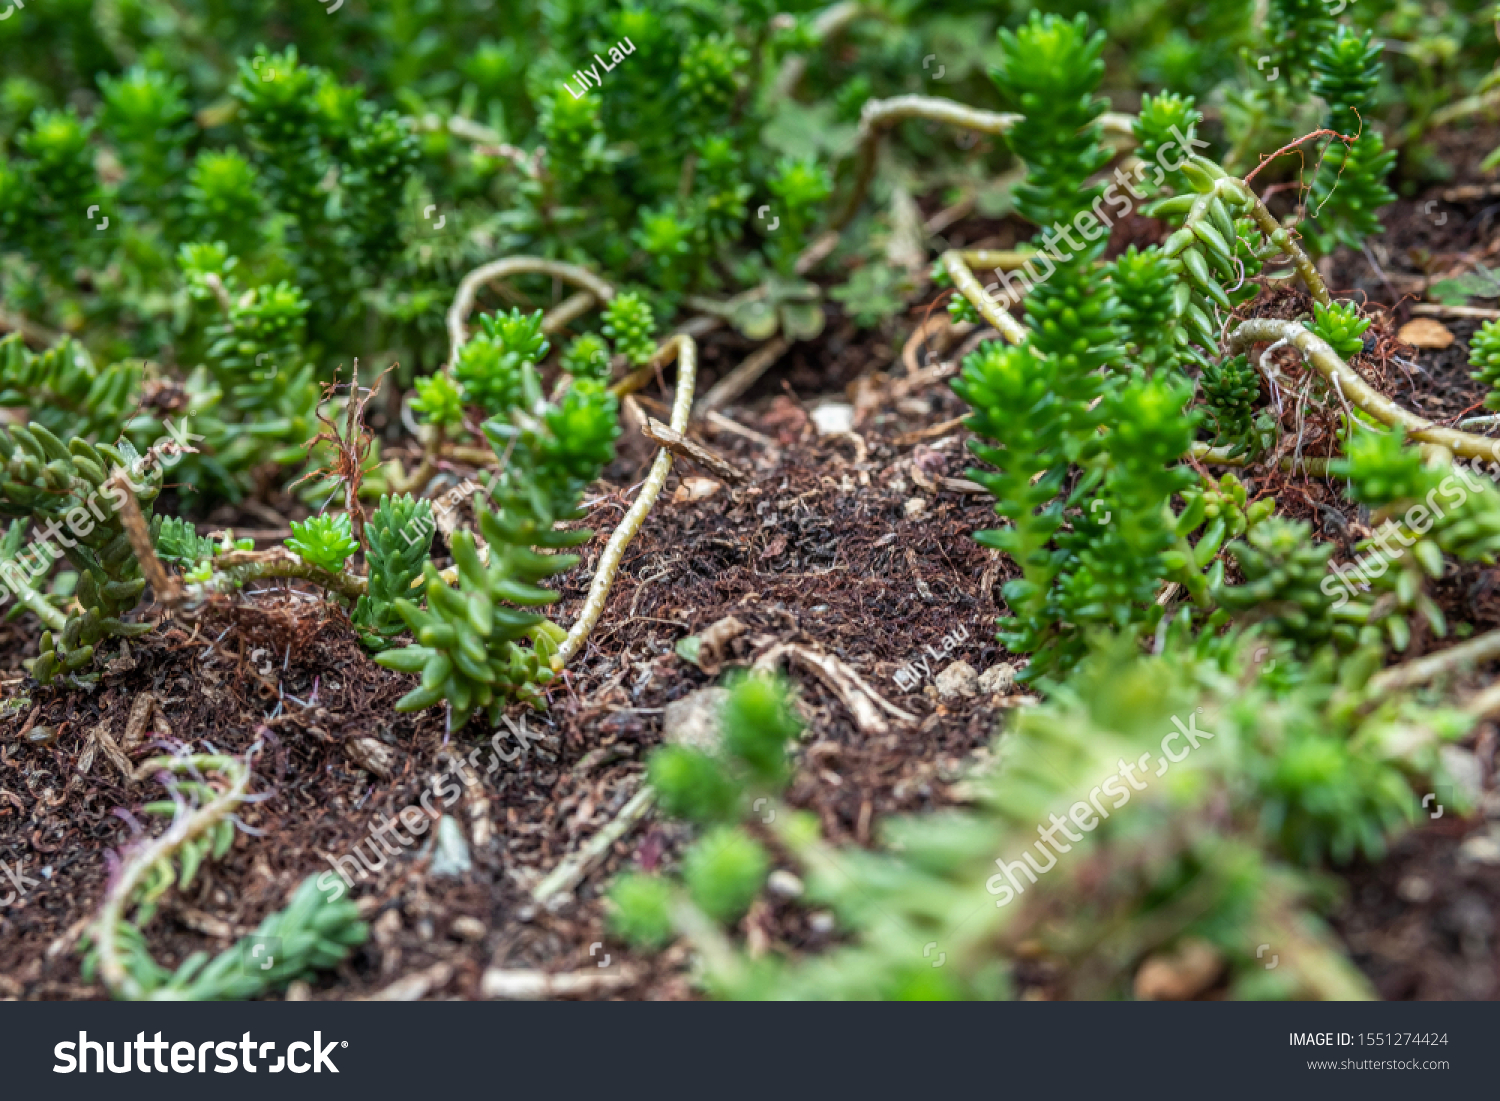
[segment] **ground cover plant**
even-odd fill
[[[1500,894],[1493,819],[1500,522],[1500,286],[1492,279],[1500,12],[1483,3],[1019,4],[980,14],[960,5],[569,2],[268,12],[143,1],[104,19],[52,5],[0,21],[0,581],[8,611],[0,737],[0,861],[32,874],[0,909],[0,973],[16,997],[348,997],[403,975],[431,995],[836,998],[1495,996],[1492,937],[1466,917]],[[1430,911],[1455,937],[1414,951],[1398,931]],[[274,971],[246,966],[257,936],[284,945]]]

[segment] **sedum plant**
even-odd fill
[[[350,556],[359,550],[359,542],[352,536],[350,516],[346,513],[314,516],[305,521],[290,521],[292,535],[284,543],[305,562],[333,574],[339,573]]]
[[[416,645],[384,651],[375,659],[387,668],[422,675],[421,684],[397,703],[398,710],[419,710],[446,701],[452,730],[460,729],[477,710],[495,720],[508,701],[519,699],[540,706],[539,688],[552,679],[550,660],[565,633],[540,615],[523,609],[553,603],[558,595],[540,584],[577,564],[576,556],[547,553],[578,545],[591,537],[589,530],[558,531],[557,522],[578,519],[581,493],[611,459],[618,428],[616,398],[594,380],[578,377],[556,403],[544,400],[533,360],[519,349],[538,347],[541,312],[528,318],[515,315],[483,324],[492,341],[515,342],[514,348],[489,359],[483,383],[494,416],[484,430],[505,464],[492,490],[495,511],[476,505],[483,554],[474,532],[456,531],[449,541],[456,565],[456,584],[442,577],[430,561],[423,566],[425,609],[400,596],[392,605],[414,634]]]
[[[463,346],[453,365],[453,374],[467,404],[479,406],[489,415],[499,415],[518,405],[522,399],[518,390],[524,369],[534,371],[536,364],[546,356],[550,346],[541,330],[542,312],[524,314],[518,309],[512,309],[509,314],[484,314],[480,318],[482,332]]]
[[[1326,306],[1321,303],[1314,304],[1314,319],[1306,326],[1327,342],[1342,358],[1349,359],[1364,349],[1363,335],[1370,325],[1370,321],[1359,316],[1357,307],[1351,302],[1335,302]]]
[[[709,925],[685,919],[670,896],[641,877],[621,877],[613,891],[617,930],[665,942],[665,921],[676,921],[703,956],[705,985],[716,994],[733,998],[926,1000],[1012,997],[1024,972],[1045,960],[1068,998],[1128,997],[1140,961],[1190,941],[1206,942],[1220,968],[1219,995],[1238,998],[1363,998],[1370,990],[1317,916],[1328,896],[1319,861],[1382,854],[1387,838],[1415,815],[1420,791],[1443,778],[1437,749],[1471,725],[1472,717],[1416,709],[1392,699],[1368,713],[1340,706],[1333,661],[1310,663],[1293,686],[1251,672],[1254,636],[1196,637],[1173,626],[1157,656],[1142,657],[1130,640],[1101,641],[1045,704],[1012,712],[992,766],[970,779],[973,806],[887,822],[878,850],[827,846],[805,815],[777,814],[768,829],[807,879],[806,905],[832,908],[840,926],[835,947],[793,958],[743,951]],[[1269,972],[1255,952],[1267,939],[1276,942],[1282,966]]]
[[[1491,409],[1500,409],[1500,321],[1491,320],[1484,323],[1474,334],[1470,341],[1469,364],[1473,369],[1471,377],[1492,387],[1485,398],[1485,406]]]
[[[351,619],[366,646],[373,650],[384,650],[405,627],[396,609],[396,601],[409,595],[413,585],[423,572],[434,528],[431,502],[402,494],[396,497],[382,496],[375,512],[363,529],[368,545],[367,555],[369,591],[358,599]]]
[[[20,333],[12,333],[0,339],[0,405],[31,410],[36,421],[57,434],[116,438],[133,412],[138,399],[143,373],[140,363],[121,362],[98,370],[86,349],[68,336],[40,354],[30,353]]]
[[[127,848],[113,870],[97,920],[78,946],[85,956],[82,971],[85,982],[100,976],[114,997],[132,1000],[192,1001],[242,1000],[283,989],[293,980],[337,965],[366,939],[368,930],[352,900],[327,901],[311,876],[300,884],[287,907],[265,918],[255,932],[212,959],[203,951],[191,953],[174,972],[153,960],[143,930],[155,914],[159,901],[174,885],[185,892],[205,863],[222,858],[234,843],[237,808],[258,798],[247,794],[259,742],[243,758],[213,754],[183,754],[146,760],[141,767],[164,778],[172,797],[146,804],[145,813],[168,820],[165,832]],[[263,949],[266,937],[279,944],[267,966],[251,966],[257,941]]]
[[[633,365],[643,365],[655,351],[655,321],[650,306],[640,296],[630,293],[616,295],[605,311],[602,333],[610,339],[617,354],[621,354]]]
[[[1382,228],[1376,211],[1396,197],[1384,182],[1397,157],[1394,151],[1387,151],[1382,137],[1369,122],[1373,91],[1380,79],[1379,44],[1371,43],[1371,32],[1360,33],[1343,24],[1321,41],[1313,58],[1312,92],[1323,98],[1329,109],[1323,125],[1353,140],[1348,144],[1332,141],[1315,180],[1308,208],[1317,218],[1308,239],[1318,252],[1329,252],[1337,244],[1360,249],[1364,239]]]
[[[671,878],[630,871],[610,887],[611,927],[629,942],[642,947],[659,947],[672,938],[675,931],[698,927],[692,913],[682,914],[684,906],[718,923],[732,925],[745,914],[763,886],[771,864],[766,849],[743,825],[768,802],[776,802],[788,779],[787,748],[802,728],[792,709],[786,686],[774,678],[743,674],[733,681],[721,711],[722,747],[716,754],[678,744],[655,749],[648,762],[648,777],[665,813],[699,824],[704,830],[683,856],[680,885]]]
[[[1203,370],[1200,381],[1201,393],[1220,442],[1243,447],[1249,441],[1255,416],[1255,409],[1262,392],[1260,374],[1249,364],[1247,356],[1229,356],[1216,363],[1210,363]]]
[[[67,615],[43,601],[25,576],[7,578],[20,600],[41,618],[45,627],[37,657],[28,667],[42,685],[59,678],[68,685],[90,684],[97,676],[87,672],[97,645],[108,637],[134,637],[152,629],[149,623],[127,623],[122,617],[134,609],[146,584],[117,510],[129,491],[147,508],[160,490],[163,475],[153,456],[142,457],[124,441],[119,448],[75,438],[66,447],[41,424],[0,429],[0,452],[6,476],[0,483],[0,514],[32,519],[40,530],[29,550],[33,578],[46,572],[52,558],[63,557],[78,571],[75,610]],[[114,479],[117,472],[130,490]]]

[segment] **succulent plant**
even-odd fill
[[[366,646],[374,650],[384,649],[405,626],[396,609],[396,601],[409,596],[415,581],[422,575],[434,529],[431,502],[403,495],[396,497],[384,496],[363,530],[367,541],[368,593],[358,599],[351,619]]]
[[[291,535],[284,544],[307,563],[332,573],[340,572],[348,558],[358,550],[360,545],[352,534],[350,517],[345,513],[317,515],[305,521],[290,521]]]

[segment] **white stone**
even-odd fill
[[[713,753],[719,750],[722,739],[721,711],[730,691],[720,687],[705,687],[666,705],[663,714],[663,738],[668,743],[683,745]]]
[[[974,696],[978,687],[978,674],[966,661],[956,661],[944,669],[936,676],[934,683],[941,699],[952,699],[962,696]]]
[[[1014,667],[1007,663],[1001,663],[990,668],[978,676],[978,686],[980,691],[987,694],[1008,695],[1014,690],[1016,671]]]
[[[1483,766],[1475,754],[1459,746],[1445,745],[1439,749],[1440,759],[1444,769],[1462,795],[1466,804],[1472,806],[1480,802],[1483,786]]]
[[[430,874],[435,877],[459,877],[471,870],[472,864],[467,841],[457,820],[448,814],[439,819],[435,851],[429,869]]]
[[[775,869],[767,878],[767,889],[773,894],[783,898],[790,899],[800,897],[805,889],[801,880],[794,874],[784,869]]]
[[[851,431],[854,423],[854,409],[851,404],[839,402],[826,402],[814,408],[811,412],[811,418],[819,433],[825,435]]]

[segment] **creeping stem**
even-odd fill
[[[1248,351],[1253,344],[1264,342],[1284,342],[1297,348],[1309,364],[1331,385],[1335,386],[1352,405],[1388,426],[1401,425],[1412,439],[1446,448],[1452,455],[1464,458],[1500,459],[1500,441],[1438,425],[1403,408],[1371,387],[1333,351],[1325,341],[1299,322],[1261,318],[1245,321],[1229,336],[1228,345],[1230,355]]]
[[[589,592],[578,618],[552,659],[553,670],[559,670],[581,647],[601,615],[624,551],[639,530],[664,484],[673,462],[672,453],[664,448],[659,451],[635,501],[615,529],[599,559]],[[685,431],[692,408],[696,379],[696,343],[687,334],[676,334],[661,345],[648,366],[662,367],[676,357],[678,364],[676,393],[669,426],[679,433]]]
[[[616,295],[613,286],[585,268],[573,264],[534,257],[519,256],[504,258],[487,263],[470,271],[461,282],[447,316],[446,324],[450,341],[450,362],[455,361],[459,350],[467,338],[465,322],[473,307],[475,297],[480,287],[492,281],[522,274],[544,274],[577,287],[584,293],[571,296],[550,313],[543,324],[544,332],[553,333],[596,304],[608,303]]]
[[[1312,260],[1302,248],[1292,233],[1280,224],[1263,201],[1246,186],[1245,191],[1251,201],[1247,205],[1247,213],[1275,246],[1292,259],[1295,269],[1316,301],[1326,307],[1332,303],[1332,299]]]
[[[60,634],[66,627],[67,617],[56,607],[48,601],[43,594],[26,582],[23,577],[18,576],[9,582],[19,602],[36,614],[46,627],[56,634]]]
[[[147,874],[164,861],[169,861],[182,846],[204,835],[240,805],[252,777],[250,762],[259,749],[258,742],[242,757],[211,755],[155,758],[137,768],[137,775],[163,770],[175,773],[217,771],[229,781],[229,787],[210,802],[189,813],[180,815],[164,833],[127,855],[106,893],[93,929],[93,939],[98,951],[100,975],[113,995],[130,999],[142,998],[145,992],[135,978],[130,975],[121,960],[117,938],[125,913]]]
[[[920,118],[998,136],[1006,134],[1022,116],[981,110],[945,98],[916,95],[905,95],[884,99],[868,100],[863,107],[857,138],[858,143],[854,182],[850,194],[831,224],[834,230],[842,229],[854,216],[863,200],[875,170],[879,143],[884,131],[901,120]],[[1132,147],[1135,143],[1131,115],[1106,113],[1099,119],[1105,131],[1122,139]]]
[[[306,580],[353,602],[368,592],[368,578],[344,570],[334,574],[306,562],[285,547],[274,547],[261,551],[232,551],[217,555],[212,561],[216,578],[225,578],[231,587],[237,587],[253,579],[294,578]]]
[[[1371,678],[1367,687],[1374,696],[1381,696],[1399,690],[1423,685],[1442,675],[1477,666],[1500,657],[1500,631],[1491,631],[1433,654],[1385,669]]]
[[[990,254],[953,250],[943,253],[942,261],[957,290],[974,305],[984,319],[1011,343],[1018,344],[1026,340],[1029,331],[1005,310],[982,286],[969,266],[970,261],[989,267],[1005,267],[1004,261],[1023,255],[1014,253]]]

